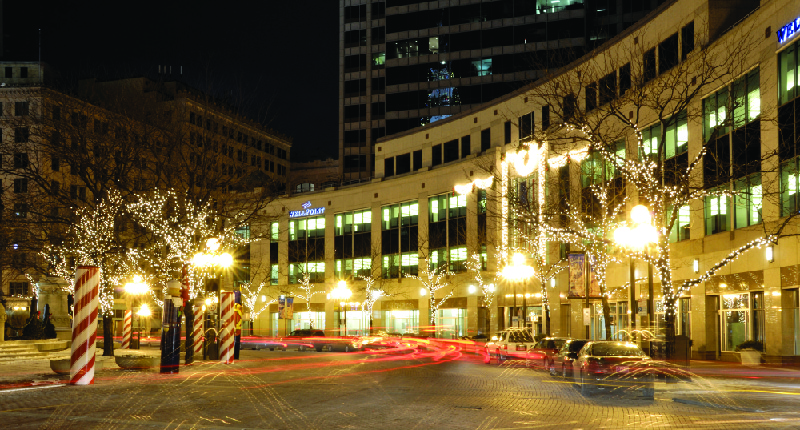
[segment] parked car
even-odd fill
[[[540,364],[542,369],[550,369],[552,374],[556,373],[552,368],[554,355],[556,355],[567,340],[571,340],[571,338],[563,337],[546,337],[536,342],[536,344],[527,351],[526,358],[526,367],[538,367]]]
[[[313,341],[317,338],[326,336],[325,335],[324,331],[317,329],[300,329],[292,331],[288,336],[282,337],[278,340],[285,352],[288,348],[298,348],[302,351],[316,348]]]
[[[583,339],[568,339],[557,353],[553,356],[553,360],[551,366],[551,374],[558,372],[565,378],[573,378],[573,363],[577,358],[580,351],[588,341]]]
[[[529,348],[536,343],[530,330],[526,328],[511,328],[503,331],[497,335],[492,337],[490,341],[485,344],[484,349],[484,363],[490,364],[492,356],[496,358],[498,364],[502,364],[502,362],[510,358],[519,359],[524,359]]]
[[[590,395],[599,389],[608,390],[618,388],[641,389],[643,396],[652,399],[654,394],[654,374],[651,368],[645,364],[650,359],[637,344],[628,342],[614,341],[590,341],[585,344],[574,361],[573,368],[575,382],[579,384],[583,395]]]

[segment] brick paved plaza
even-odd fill
[[[181,368],[179,375],[125,371],[111,366],[99,373],[93,386],[59,386],[53,373],[46,373],[41,364],[20,363],[2,368],[3,389],[0,393],[0,420],[5,428],[89,429],[94,428],[300,429],[373,428],[391,429],[620,428],[797,428],[800,424],[800,391],[793,382],[799,372],[776,369],[757,370],[763,377],[747,374],[725,379],[726,368],[703,368],[706,377],[696,377],[692,383],[657,384],[655,401],[648,401],[630,393],[600,393],[586,399],[573,384],[509,360],[501,366],[483,364],[479,356],[457,352],[432,351],[406,355],[385,355],[366,353],[328,353],[262,350],[242,352],[242,360],[232,365],[204,362]],[[38,370],[31,374],[25,368]]]

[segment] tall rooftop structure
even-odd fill
[[[614,36],[659,5],[663,0],[446,0],[435,1],[403,0],[340,0],[340,52],[339,125],[340,167],[343,181],[370,179],[374,170],[374,143],[382,137],[429,124],[511,92],[542,75],[542,70],[561,66]]]

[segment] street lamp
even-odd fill
[[[514,282],[514,298],[513,302],[515,311],[516,311],[516,300],[517,296],[516,291],[517,282],[524,282],[535,274],[535,270],[526,264],[526,257],[520,253],[515,253],[512,257],[512,263],[507,265],[502,269],[501,274],[502,277],[510,281]],[[526,302],[523,294],[523,308],[526,308]],[[522,317],[525,318],[524,314],[526,310],[523,313]]]
[[[126,283],[124,286],[126,293],[132,296],[134,300],[137,297],[147,293],[148,289],[148,285],[143,282],[143,277],[137,274],[133,278],[134,282]],[[136,349],[140,349],[141,333],[141,317],[145,317],[148,318],[151,314],[149,309],[146,303],[141,305],[140,309],[136,312],[137,318],[137,330],[138,336],[136,340]],[[134,308],[136,303],[134,302],[131,307]]]
[[[192,264],[197,267],[210,268],[214,271],[214,275],[217,275],[217,270],[231,267],[233,263],[233,259],[232,255],[226,252],[219,253],[220,245],[219,238],[209,238],[206,242],[206,252],[200,252],[194,255],[192,260]],[[218,334],[219,328],[219,308],[217,305],[219,302],[220,284],[216,295],[206,298],[206,309],[210,310],[216,320],[213,324],[214,329]],[[204,358],[206,354],[212,355],[211,359],[218,359],[216,350],[214,354],[204,352]],[[215,333],[214,345],[218,339]],[[210,320],[211,315],[206,314],[208,320]],[[187,333],[191,331],[187,324]],[[212,327],[205,327],[206,332]],[[189,336],[187,335],[187,342],[189,342]],[[208,344],[206,344],[206,351],[208,348]]]
[[[340,280],[338,283],[337,287],[332,290],[330,296],[339,306],[339,319],[341,320],[342,314],[342,308],[344,308],[347,300],[351,297],[352,293],[347,287],[346,281]],[[347,336],[347,331],[346,310],[344,310],[344,335]],[[340,330],[340,336],[341,334],[341,328]]]
[[[646,246],[658,242],[658,232],[655,226],[651,224],[652,218],[650,212],[644,205],[638,205],[631,209],[630,217],[633,227],[623,226],[618,227],[614,232],[614,241],[619,245],[640,252],[646,252]],[[630,308],[632,312],[630,321],[631,333],[635,327],[635,294],[635,269],[633,256],[630,259]],[[653,280],[652,267],[648,262],[648,308],[647,310],[649,322],[653,323],[654,301]]]

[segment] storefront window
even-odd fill
[[[291,330],[306,329],[325,329],[325,312],[308,311],[298,312],[296,310],[293,314]],[[294,308],[298,308],[296,304]]]
[[[455,308],[451,309],[440,309],[438,313],[438,318],[436,330],[438,338],[449,339],[457,339],[462,336],[465,336],[466,326],[466,309]]]
[[[386,331],[390,333],[411,334],[419,334],[419,310],[393,310],[384,312],[384,319],[386,327]]]
[[[723,351],[734,351],[737,346],[746,341],[748,337],[749,315],[749,294],[745,293],[743,294],[733,294],[721,296],[721,326],[722,334],[721,338]]]

